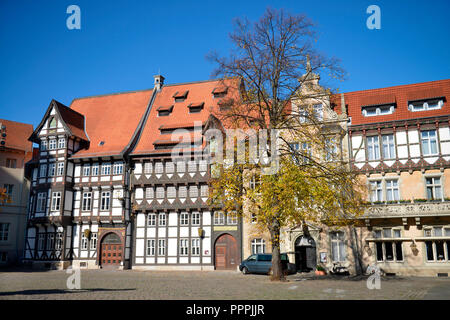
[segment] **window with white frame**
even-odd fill
[[[115,162],[113,166],[113,173],[114,175],[118,175],[123,173],[123,162]]]
[[[56,149],[56,145],[57,145],[56,139],[50,139],[49,142],[49,150],[54,150]]]
[[[41,166],[40,164],[40,177],[46,177],[47,171],[47,166],[46,164],[42,164]]]
[[[83,166],[83,176],[90,176],[90,169],[91,169],[90,165],[87,164]]]
[[[151,162],[145,162],[144,165],[144,174],[152,174],[153,170],[153,167]]]
[[[371,202],[375,202],[384,201],[383,198],[382,180],[377,180],[375,181],[371,181],[369,182],[370,188],[370,200]]]
[[[199,256],[200,254],[200,239],[198,238],[195,238],[191,239],[191,255],[195,256]]]
[[[104,175],[110,175],[111,173],[111,164],[109,163],[103,163],[101,166],[101,174]]]
[[[193,173],[197,171],[197,165],[195,161],[189,161],[188,164],[188,172]]]
[[[157,187],[156,188],[156,198],[159,199],[164,199],[164,187],[160,186],[159,186]]]
[[[52,250],[54,249],[55,241],[55,234],[53,233],[49,233],[47,234],[47,238],[46,249],[48,250]]]
[[[396,179],[392,179],[388,180],[385,180],[386,188],[386,195],[387,201],[396,201],[400,200],[399,195],[398,180]]]
[[[66,142],[65,138],[59,138],[58,141],[58,149],[62,149],[65,148],[66,144]]]
[[[261,184],[261,178],[260,174],[256,173],[254,174],[252,174],[249,181],[249,185],[250,189],[254,190],[259,188]]]
[[[434,237],[435,239],[428,241],[425,241],[426,255],[427,261],[431,262],[435,262],[450,261],[450,227],[434,226],[436,227],[430,227],[424,228],[424,233],[425,237]],[[441,237],[443,239],[436,239]]]
[[[171,174],[174,173],[175,169],[175,166],[173,162],[169,161],[165,163],[166,171],[167,174]]]
[[[50,165],[49,163],[48,172],[48,176],[50,177],[54,177],[56,172],[56,165],[55,163],[51,163]]]
[[[383,156],[384,159],[394,159],[396,156],[395,149],[395,145],[394,138],[393,134],[385,134],[387,135],[382,135]]]
[[[156,162],[155,165],[155,173],[158,174],[162,174],[164,170],[163,165],[163,163],[161,162]]]
[[[64,172],[64,162],[58,162],[57,167],[57,174],[58,176],[62,176]]]
[[[424,130],[426,131],[421,131],[421,139],[422,151],[423,155],[434,155],[438,153],[437,144],[437,139],[436,130]]]
[[[266,252],[266,247],[265,240],[260,238],[256,238],[258,239],[253,239],[251,242],[252,255],[255,254],[261,254]]]
[[[377,136],[371,136],[367,137],[367,143],[368,159],[371,160],[376,160],[380,159],[380,152],[379,137]]]
[[[214,214],[214,224],[217,225],[224,225],[225,223],[225,217],[224,213],[220,211],[216,211]]]
[[[334,232],[330,232],[331,246],[331,251],[332,261],[337,262],[342,262],[346,261],[346,252],[345,237],[345,233],[341,231],[338,231]]]
[[[44,192],[39,192],[37,196],[37,201],[36,212],[44,212],[46,208],[46,193]]]
[[[97,176],[99,172],[99,165],[97,164],[93,164],[92,166],[91,175],[93,176]]]
[[[384,229],[374,230],[374,234],[376,251],[376,257],[377,261],[403,261],[403,254],[401,236],[401,230],[393,228],[382,228]]]
[[[180,239],[180,256],[187,256],[189,253],[189,239]]]
[[[166,226],[167,222],[167,215],[164,213],[159,213],[159,220],[158,222],[159,226]]]
[[[156,240],[154,239],[148,239],[147,242],[147,256],[154,256],[155,254]]]
[[[442,194],[443,196],[442,190],[441,177],[426,177],[426,187],[427,199],[432,200],[442,200]]]
[[[198,190],[197,186],[193,185],[192,184],[189,188],[189,197],[192,198],[197,198],[198,196]]]
[[[192,225],[196,226],[200,225],[200,212],[192,212],[191,217],[191,221]]]
[[[185,186],[179,186],[179,191],[178,189],[179,194],[179,198],[186,198],[187,196],[187,187]]]
[[[58,232],[57,234],[56,232],[55,249],[56,251],[57,249],[57,251],[62,249],[63,239],[63,234],[62,232]]]
[[[57,122],[56,118],[52,117],[49,122],[49,128],[56,128],[57,124]]]
[[[47,149],[48,144],[47,140],[42,140],[41,143],[40,150],[42,151],[46,151]]]
[[[145,191],[145,195],[146,199],[154,199],[154,188],[152,187],[147,187]]]
[[[58,211],[60,210],[61,198],[61,192],[53,192],[52,196],[51,207],[51,211]]]
[[[183,161],[178,161],[177,164],[177,173],[185,173],[186,169],[186,163]]]
[[[81,249],[83,250],[87,250],[88,248],[88,239],[83,231],[81,235],[82,236],[81,241]]]
[[[394,112],[395,108],[393,105],[382,105],[380,106],[363,107],[362,110],[362,114],[367,117],[371,116],[386,115],[391,114]]]
[[[166,247],[166,243],[165,239],[159,239],[158,242],[158,255],[161,256],[165,256]]]
[[[0,223],[0,241],[8,241],[9,231],[10,223]]]
[[[168,187],[167,188],[167,198],[172,199],[176,198],[176,187],[174,186],[170,186]]]
[[[206,185],[201,185],[200,189],[201,197],[208,197],[209,195],[209,190],[208,185],[204,184]]]
[[[236,212],[231,212],[227,213],[227,224],[230,225],[236,225],[238,220],[238,218]]]
[[[100,210],[102,211],[106,211],[110,210],[111,192],[109,191],[102,191],[101,194],[101,206]]]
[[[408,109],[413,112],[422,111],[433,110],[440,109],[443,107],[444,101],[441,99],[429,99],[431,100],[426,100],[409,102]]]
[[[90,250],[96,250],[97,248],[98,237],[98,233],[94,232],[96,233],[91,233],[90,244],[89,242]]]
[[[157,216],[155,213],[150,213],[149,215],[148,213],[148,217],[147,224],[149,226],[156,226],[156,222]]]
[[[207,170],[207,161],[205,160],[200,160],[199,163],[199,171],[202,172],[206,172]]]
[[[189,216],[187,212],[182,212],[180,215],[180,225],[189,225]]]
[[[82,211],[90,211],[92,208],[92,192],[83,192],[82,199]]]

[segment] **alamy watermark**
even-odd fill
[[[68,14],[72,14],[67,18],[66,23],[66,25],[69,30],[77,29],[81,29],[81,11],[79,6],[75,5],[69,5],[67,8],[66,13]]]
[[[74,268],[71,266],[70,266],[66,269],[66,273],[71,275],[67,278],[66,285],[69,290],[77,290],[81,289],[81,269],[79,268]]]
[[[381,10],[379,6],[375,5],[370,5],[368,8],[367,6],[366,13],[371,15],[367,18],[366,23],[367,28],[371,30],[376,29],[381,29]]]
[[[378,266],[374,265],[369,265],[366,271],[370,275],[366,283],[368,289],[370,290],[377,289],[381,289],[381,270]]]

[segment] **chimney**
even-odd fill
[[[166,79],[161,75],[159,74],[154,76],[154,88],[158,91],[160,91],[164,83],[164,79]]]

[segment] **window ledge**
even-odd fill
[[[401,237],[403,238],[368,238],[364,241],[369,242],[385,242],[402,241],[413,241],[413,239],[411,238],[405,238]],[[417,238],[416,239],[417,241]]]

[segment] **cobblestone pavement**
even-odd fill
[[[255,299],[354,299],[362,300],[369,299],[450,299],[450,279],[446,278],[404,277],[390,277],[381,279],[381,289],[368,290],[365,277],[332,278],[328,277],[307,277],[296,274],[289,276],[287,282],[271,282],[268,276],[262,275],[243,275],[237,272],[205,271],[140,271],[128,270],[124,271],[104,270],[81,270],[81,290],[68,290],[66,284],[67,279],[70,275],[63,271],[49,271],[45,272],[33,271],[20,271],[0,272],[0,299],[87,299],[91,300],[130,299],[187,299],[191,300],[236,299],[242,300]]]

